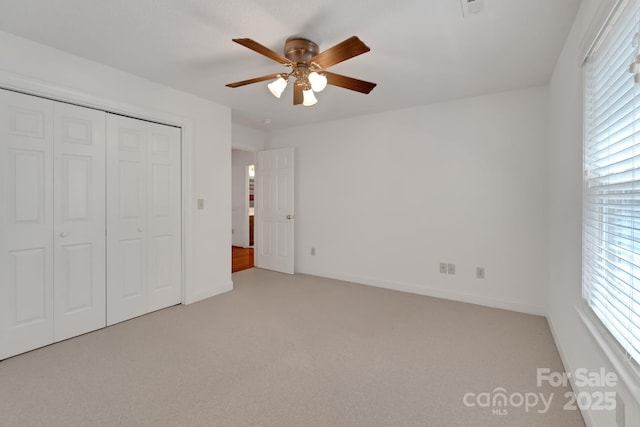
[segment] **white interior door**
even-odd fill
[[[257,267],[292,274],[294,273],[294,152],[293,147],[262,151],[258,153],[258,161],[256,169],[256,207],[255,226],[256,250],[255,255]]]
[[[181,232],[180,129],[130,118],[107,114],[107,324],[111,325],[152,311],[180,303],[181,299]]]
[[[62,340],[104,327],[106,323],[105,273],[105,112],[58,102],[54,106],[54,181],[55,185],[54,216],[54,261],[55,265],[54,294],[54,319],[55,341]]]
[[[179,128],[152,123],[147,123],[150,135],[148,155],[148,240],[149,244],[148,263],[148,311],[152,311],[180,303],[181,299],[181,206],[180,149],[181,133]]]
[[[107,258],[107,324],[110,325],[147,313],[147,308],[147,157],[148,135],[146,122],[116,115],[107,114]]]
[[[54,341],[53,318],[53,112],[53,102],[0,89],[0,201],[0,309],[0,360],[50,343]]]

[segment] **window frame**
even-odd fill
[[[615,23],[618,17],[629,3],[636,2],[636,7],[640,9],[640,0],[617,0],[603,24],[600,30],[596,35],[582,62],[583,112],[583,143],[582,152],[583,156],[582,163],[584,172],[582,182],[583,186],[582,197],[582,226],[581,235],[582,239],[581,286],[582,295],[580,301],[575,308],[580,318],[603,351],[635,398],[640,404],[640,360],[635,360],[618,340],[596,313],[585,296],[589,291],[585,289],[585,251],[587,192],[587,164],[588,122],[589,118],[588,105],[588,95],[589,85],[587,65],[591,56],[598,48],[604,38]],[[634,122],[640,124],[640,115]],[[640,141],[632,144],[640,147]],[[628,76],[633,78],[632,73]],[[640,24],[637,30],[640,31]]]

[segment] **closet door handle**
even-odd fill
[[[142,227],[138,227],[138,232],[142,232],[143,230],[143,228]]]
[[[70,234],[67,232],[62,232],[59,234],[60,238],[65,238]]]

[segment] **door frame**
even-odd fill
[[[255,169],[255,165],[257,161],[251,162],[246,161],[244,167],[245,183],[245,194],[244,209],[243,218],[244,226],[243,228],[245,232],[243,237],[244,247],[247,248],[251,247],[255,247],[255,236],[254,239],[254,245],[251,245],[250,236],[250,225],[249,227],[250,217],[249,213],[250,207],[250,184],[249,167],[253,164]],[[254,177],[254,222],[255,220],[255,175]]]
[[[192,252],[191,231],[193,223],[193,213],[189,206],[188,201],[192,200],[192,173],[193,122],[184,117],[149,108],[102,98],[71,89],[35,79],[0,70],[0,88],[6,89],[26,94],[77,105],[167,125],[179,127],[181,131],[181,232],[181,304],[187,304],[197,301],[197,295],[188,295],[186,291],[189,282],[188,265],[186,261]]]
[[[244,203],[243,222],[244,226],[242,227],[243,233],[242,240],[243,244],[242,247],[249,247],[250,240],[249,237],[249,184],[248,169],[249,165],[253,164],[257,170],[257,160],[258,152],[264,150],[264,148],[259,148],[248,145],[234,143],[232,140],[230,151],[232,156],[233,150],[235,150],[252,153],[254,156],[254,162],[246,161],[243,164],[243,168],[244,172],[243,176],[244,182],[244,191],[245,195],[243,205]],[[233,193],[233,177],[234,173],[233,168],[233,162],[232,162],[230,174],[231,173],[231,190]],[[254,203],[254,225],[256,220],[255,201]],[[256,246],[255,238],[256,238],[254,233],[254,250]],[[233,206],[231,206],[231,213],[233,219]],[[254,263],[256,257],[254,252]],[[255,186],[254,188],[254,198],[255,196]],[[231,240],[233,245],[233,236]],[[254,185],[255,183],[255,176],[254,178]]]

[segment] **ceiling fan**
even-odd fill
[[[325,88],[327,84],[336,86],[367,94],[376,87],[377,84],[325,71],[329,67],[364,53],[371,50],[358,37],[353,36],[340,43],[320,53],[318,45],[312,41],[301,37],[291,37],[286,40],[284,48],[284,57],[250,38],[231,39],[235,42],[290,68],[287,73],[276,73],[228,84],[225,86],[234,88],[263,81],[275,79],[268,87],[272,94],[279,98],[286,87],[290,78],[294,78],[293,104],[309,106],[318,102],[313,92],[319,92]]]

